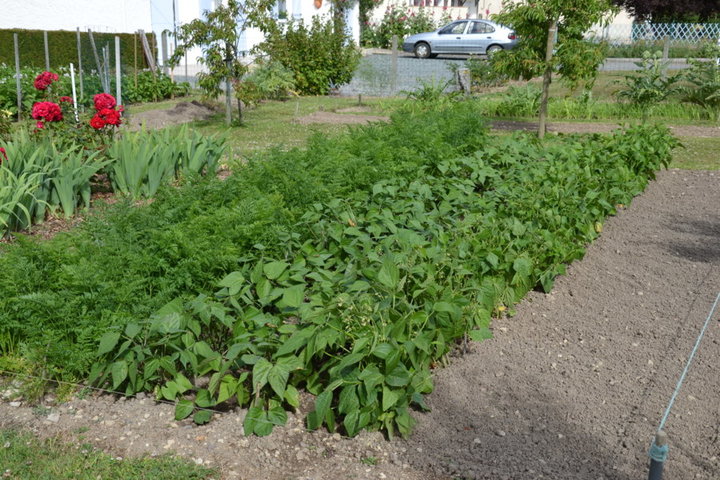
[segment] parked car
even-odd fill
[[[403,51],[408,52],[413,52],[417,58],[433,58],[440,54],[491,54],[500,50],[513,48],[518,42],[515,32],[509,28],[487,20],[475,19],[455,21],[433,32],[422,33],[409,36],[403,43]]]

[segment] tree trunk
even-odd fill
[[[546,133],[547,111],[549,96],[549,89],[551,84],[553,67],[552,64],[553,53],[555,38],[557,31],[557,20],[553,19],[549,24],[546,50],[545,63],[546,64],[543,76],[543,82],[539,113],[539,121],[538,136],[541,140]]]
[[[225,92],[226,114],[226,125],[230,126],[232,121],[232,106],[231,89],[230,78],[226,76],[225,83]]]
[[[238,123],[241,124],[243,123],[242,101],[239,97],[238,97],[237,99],[238,117]]]

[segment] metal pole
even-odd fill
[[[46,67],[46,71],[50,71],[49,47],[48,40],[48,33],[49,32],[45,31],[43,32],[44,40],[45,61]]]
[[[72,91],[73,105],[74,114],[76,123],[79,123],[79,117],[78,113],[77,100],[76,88],[75,77],[74,66],[71,62],[70,66]]]
[[[656,434],[654,441],[649,453],[650,459],[651,457],[650,463],[648,480],[662,480],[664,463],[667,457],[668,450],[667,439],[667,434],[660,429]]]
[[[116,85],[116,99],[118,105],[122,104],[121,69],[121,61],[120,40],[120,36],[115,36],[115,51]]]
[[[80,92],[80,98],[84,98],[83,74],[82,67],[81,43],[81,36],[79,27],[77,27],[77,42],[78,64],[78,72]]]
[[[22,108],[22,95],[21,78],[20,63],[19,50],[19,46],[18,33],[13,33],[14,43],[15,64],[16,68],[16,86],[17,98],[18,120],[19,121],[21,120]]]

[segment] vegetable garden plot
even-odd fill
[[[367,191],[314,203],[294,226],[280,229],[281,247],[269,252],[258,244],[238,259],[238,268],[220,280],[215,295],[201,295],[191,301],[173,300],[146,321],[128,323],[103,336],[91,379],[98,384],[131,393],[152,390],[165,399],[177,400],[176,419],[193,415],[198,424],[210,420],[209,409],[231,401],[248,408],[244,431],[264,436],[286,421],[285,408],[298,408],[300,389],[316,395],[315,409],[306,417],[309,429],[325,426],[352,435],[365,428],[408,435],[413,423],[409,408],[424,408],[423,395],[432,390],[430,370],[467,331],[475,339],[487,338],[491,315],[513,305],[535,286],[549,291],[557,274],[563,273],[565,264],[583,256],[585,245],[598,235],[604,218],[642,191],[657,169],[668,164],[675,141],[664,128],[640,126],[621,130],[608,137],[560,137],[542,145],[527,135],[489,142],[472,155],[425,163],[418,171],[377,182]],[[207,388],[190,380],[209,376]]]

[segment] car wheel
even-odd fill
[[[493,55],[493,54],[503,50],[503,47],[499,45],[492,45],[487,48],[486,53],[489,56]]]
[[[429,58],[431,55],[431,50],[429,44],[422,42],[415,44],[414,53],[417,58]]]

